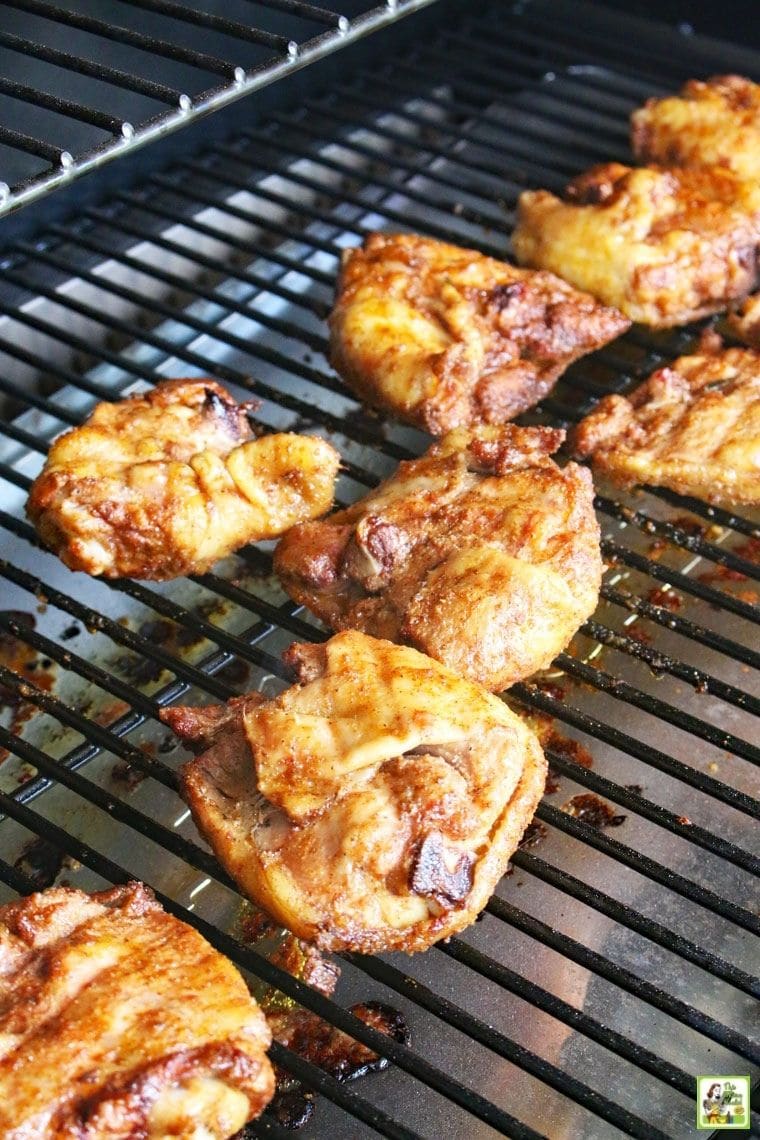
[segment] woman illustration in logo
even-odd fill
[[[720,1122],[721,1112],[721,1084],[715,1081],[709,1088],[703,1101],[703,1112],[707,1122],[712,1124]]]

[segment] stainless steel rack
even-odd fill
[[[40,711],[18,734],[0,728],[0,744],[12,754],[0,770],[0,877],[13,891],[30,888],[16,856],[35,835],[82,864],[64,875],[85,887],[137,876],[156,886],[163,901],[245,969],[390,1058],[390,1070],[351,1088],[277,1045],[273,1059],[324,1096],[305,1135],[419,1137],[692,1137],[696,1072],[746,1072],[757,1062],[756,871],[758,665],[757,526],[754,520],[652,487],[627,498],[603,486],[597,499],[609,568],[600,608],[545,684],[519,684],[511,694],[527,712],[555,717],[556,728],[594,754],[590,769],[557,737],[547,751],[561,785],[538,808],[545,839],[520,851],[480,922],[456,939],[410,959],[345,956],[338,1000],[329,1000],[279,969],[231,932],[240,902],[228,878],[200,842],[176,794],[179,755],[156,720],[159,707],[173,701],[220,699],[253,684],[271,692],[282,683],[281,651],[293,638],[316,640],[325,633],[278,590],[266,548],[252,548],[199,579],[159,586],[127,581],[105,583],[72,574],[40,549],[23,513],[23,498],[53,435],[82,418],[94,403],[173,374],[209,374],[262,399],[261,424],[329,432],[346,460],[339,497],[349,501],[425,444],[419,433],[363,413],[324,361],[326,315],[340,251],[374,228],[410,228],[504,255],[516,196],[524,184],[555,186],[590,162],[626,157],[626,113],[647,95],[698,72],[741,70],[760,77],[758,57],[581,5],[556,3],[483,10],[408,54],[225,144],[220,144],[7,254],[0,300],[0,397],[7,401],[0,437],[3,609],[0,630],[57,667],[54,693],[2,666],[0,683]],[[570,425],[606,391],[621,391],[695,342],[694,328],[659,335],[640,329],[575,367],[529,419]],[[402,1008],[412,1030],[411,1046],[382,1037],[349,1014],[346,1003],[368,992]],[[626,817],[618,829],[598,830],[561,809],[575,791],[601,795]],[[113,777],[114,757],[146,777],[132,791]],[[286,1135],[266,1116],[251,1135]],[[248,682],[229,678],[231,662],[249,671]]]
[[[0,16],[0,215],[21,207],[80,176],[183,127],[431,3],[433,0],[389,0],[375,5],[348,0],[340,10],[297,0],[244,0],[177,3],[172,0],[118,0],[116,19],[95,16],[86,0],[68,0],[65,6],[42,0],[8,0]],[[27,119],[33,107],[34,134],[17,126],[19,102]]]

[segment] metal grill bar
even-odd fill
[[[630,809],[688,840],[755,874],[760,871],[760,863],[754,855],[690,822],[685,823],[673,813],[646,799],[640,794],[620,786],[575,762],[569,761],[557,750],[547,745],[545,752],[553,768],[558,772],[572,777],[574,781],[601,794],[619,805]],[[683,880],[693,890],[694,884],[689,880]],[[662,874],[662,869],[657,865],[657,874]]]
[[[627,1059],[635,1061],[659,1079],[672,1084],[687,1095],[691,1095],[693,1082],[685,1072],[662,1061],[660,1057],[596,1021],[544,989],[528,981],[502,964],[476,950],[459,938],[453,938],[444,943],[438,944],[437,949],[491,981],[496,980],[501,987],[521,997],[532,1005],[549,1013]],[[361,959],[362,967],[374,977],[395,989],[408,984],[405,978],[393,967],[378,959]],[[419,987],[414,986],[415,1001]]]
[[[524,930],[546,945],[555,949],[566,958],[592,970],[600,976],[609,980],[617,987],[646,1001],[653,1007],[664,1011],[683,1023],[697,1030],[714,1041],[725,1045],[732,1042],[737,1045],[735,1034],[701,1011],[676,999],[631,971],[625,969],[590,950],[579,942],[559,933],[548,926],[495,895],[486,907],[487,912],[520,930]],[[737,1043],[741,1049],[746,1047],[746,1041]]]
[[[216,56],[183,47],[179,44],[142,34],[131,29],[68,10],[42,0],[8,0],[7,6],[12,7],[44,17],[56,23],[88,32],[106,39],[138,48],[147,53],[193,65],[234,79],[235,68],[232,64]],[[278,43],[271,45],[281,48],[286,45]]]
[[[729,594],[681,573],[677,570],[660,566],[655,562],[623,547],[611,539],[603,539],[602,548],[605,557],[611,558],[643,572],[660,581],[666,582],[681,592],[693,595],[717,607],[738,615],[751,623],[757,624],[760,619],[757,607],[754,603],[747,603]]]
[[[352,1014],[272,964],[257,951],[249,948],[205,922],[199,916],[181,907],[153,886],[157,897],[166,910],[196,927],[210,943],[234,961],[300,1004],[328,1020],[359,1041],[392,1060],[399,1068],[406,1069],[456,1103],[505,1134],[530,1140],[542,1140],[540,1134],[497,1109],[483,1098],[452,1081],[409,1049],[366,1025]],[[360,1098],[275,1042],[270,1051],[271,1057],[319,1091],[347,1107],[358,1119],[365,1120],[384,1135],[416,1139],[416,1134],[399,1125],[388,1115],[375,1108],[367,1109]],[[0,806],[13,818],[34,832],[44,831],[54,844],[113,883],[127,882],[132,877],[117,864],[23,805],[0,792]]]
[[[616,856],[619,861],[626,862],[673,889],[681,891],[717,912],[731,918],[748,929],[758,929],[757,921],[750,914],[723,902],[711,892],[705,891],[669,873],[662,872],[653,861],[629,852],[619,843],[596,834],[584,824],[575,821],[547,805],[539,811],[539,816],[573,835],[579,835],[589,844]],[[756,986],[754,979],[719,962],[712,956],[674,936],[670,931],[658,932],[658,924],[649,923],[640,914],[629,920],[629,923],[649,936],[709,970],[716,970],[718,974],[749,992],[755,992]],[[618,921],[626,921],[621,917],[625,910],[616,906],[612,901],[602,904],[602,898],[597,891],[593,905],[604,911],[606,906]],[[17,634],[26,640],[34,641],[34,634],[24,635],[22,626],[11,622]],[[40,704],[50,710],[55,709],[55,701],[46,697]],[[218,637],[216,627],[207,627],[207,632]],[[299,633],[308,635],[308,628],[296,628]],[[165,611],[177,614],[176,608],[167,608],[164,603]],[[276,662],[271,660],[267,663],[276,668]],[[566,881],[564,889],[569,890]]]
[[[563,653],[558,656],[556,664],[569,675],[577,677],[620,700],[634,705],[698,737],[723,748],[731,749],[735,754],[756,763],[760,760],[760,749],[744,740],[710,725],[645,693],[641,692],[610,674],[585,664]],[[153,593],[151,603],[170,616],[174,608],[164,600],[159,601]],[[293,631],[307,637],[315,631],[298,623],[291,627]],[[151,593],[143,588],[133,585],[124,588],[134,594],[150,597]],[[97,316],[97,311],[88,306],[82,306],[88,315]],[[277,672],[277,662],[270,659],[267,664],[273,671]],[[134,335],[140,340],[144,334],[134,328]],[[207,632],[215,627],[208,627],[207,623],[198,622]],[[228,642],[230,635],[223,635]]]
[[[44,159],[49,162],[59,164],[62,158],[63,152],[57,147],[35,138],[25,133],[6,127],[0,127],[0,143],[7,146],[17,149]]]
[[[294,632],[296,632],[302,636],[308,636],[313,632],[307,626],[303,626],[297,623],[294,627]],[[725,742],[725,737],[721,738],[721,742]],[[283,620],[283,614],[280,615],[280,620]],[[609,685],[609,678],[607,678],[607,682]]]
[[[723,899],[718,895],[669,870],[664,869],[655,861],[635,851],[588,824],[549,804],[542,804],[536,812],[538,818],[581,840],[588,845],[612,856],[619,862],[635,868],[639,872],[673,890],[698,902],[709,910],[731,920],[746,929],[760,934],[760,921],[757,916],[746,909]],[[732,978],[740,987],[760,995],[757,978],[744,972],[735,973],[729,968]],[[634,916],[637,930],[645,930],[640,916]],[[669,931],[664,935],[669,949],[673,949]],[[688,951],[701,956],[703,952],[697,947]],[[658,938],[664,937],[661,931]]]
[[[119,87],[172,106],[178,105],[182,97],[181,92],[154,81],[139,77],[101,63],[97,63],[42,44],[32,43],[18,36],[2,31],[0,35],[0,45],[11,50],[82,75]],[[7,199],[8,206],[21,204],[24,195],[19,194],[16,200]]]
[[[197,285],[191,280],[158,268],[130,252],[114,251],[105,240],[98,240],[90,235],[76,234],[76,244],[90,251],[112,257],[176,288],[193,294],[203,299],[212,298],[223,306],[229,306],[231,311],[240,311],[251,317],[252,308],[232,301],[215,288],[211,294],[206,287]],[[234,278],[253,286],[263,293],[270,293],[323,318],[327,316],[329,306],[307,297],[265,276],[240,269]],[[224,272],[223,260],[195,252],[191,253],[179,243],[155,236],[150,239],[151,245],[179,254],[196,265],[218,272]],[[109,221],[109,225],[115,230],[144,240],[144,236],[138,228],[122,222]],[[50,230],[62,238],[71,239],[70,233],[63,226],[53,226]],[[31,253],[35,248],[25,243],[19,243],[17,249]],[[300,331],[299,326],[293,324],[287,327],[297,335]],[[98,217],[97,211],[85,211],[89,216]]]
[[[336,12],[296,0],[249,0],[249,2],[260,3],[265,7],[295,15],[311,21],[319,22],[344,29],[347,29],[349,21],[347,17]]]
[[[301,273],[305,272],[317,282],[326,286],[332,286],[334,279],[329,273],[310,266],[305,270],[301,262],[281,252],[248,239],[244,240],[231,234],[226,234],[213,226],[199,222],[197,218],[183,216],[182,224],[204,235],[225,243],[236,249],[261,257],[285,268]],[[120,202],[137,208],[148,215],[175,223],[177,219],[177,212],[161,206],[136,194],[125,193],[117,196]],[[283,237],[292,237],[292,232],[285,227],[278,226],[276,222],[271,222],[272,232]],[[174,192],[195,202],[204,201],[182,188],[173,187]],[[91,216],[99,220],[108,221],[115,224],[111,219],[104,219],[101,211],[93,210]],[[156,186],[166,185],[157,178]],[[119,218],[119,227],[123,224]]]
[[[291,43],[285,37],[272,34],[263,30],[204,11],[198,11],[170,0],[121,0],[127,5],[169,16],[181,22],[220,31],[233,38],[264,45],[278,51],[288,51]],[[297,45],[293,44],[292,54],[297,50]]]
[[[224,881],[228,881],[226,876],[218,870],[213,860],[185,841],[180,840],[165,829],[157,827],[124,805],[117,807],[111,800],[88,781],[67,772],[64,781],[68,786],[74,788],[93,802],[115,814],[115,818],[130,822],[141,834],[148,834],[167,849],[182,854],[186,861]],[[15,743],[10,734],[2,732],[0,738],[4,745],[19,750],[30,762],[34,763],[54,779],[60,779],[55,763],[47,760],[43,755],[20,742]],[[473,1031],[474,1019],[465,1017],[463,1022],[471,1036],[479,1039],[482,1035]],[[20,626],[14,631],[28,640],[34,640],[34,635]],[[514,1059],[503,1041],[497,1048],[504,1055]],[[600,1114],[612,1120],[625,1119],[614,1112],[608,1117],[606,1110]],[[578,1088],[573,1088],[573,1094],[585,1104],[585,1099]],[[493,1048],[497,1036],[490,1033],[488,1037]],[[600,1109],[599,1101],[593,1097],[589,1103]],[[633,1126],[632,1135],[645,1135]],[[546,1080],[547,1074],[542,1066],[538,1067]],[[627,1119],[627,1131],[633,1123]],[[8,680],[4,673],[0,673],[1,679]],[[421,1000],[417,989],[417,999]]]
[[[224,699],[237,689],[220,670],[234,659],[281,679],[280,650],[290,636],[315,640],[325,636],[302,611],[271,590],[271,558],[262,551],[242,551],[240,580],[224,572],[199,576],[175,591],[125,581],[100,584],[98,597],[121,598],[197,639],[205,655],[191,660],[117,620],[71,576],[49,586],[36,565],[37,538],[11,506],[0,517],[13,546],[0,566],[4,586],[96,631],[115,648],[167,670],[154,687],[137,686],[116,660],[69,647],[49,622],[34,630],[13,613],[0,613],[0,632],[56,664],[65,676],[129,706],[100,722],[96,716],[0,667],[0,684],[21,694],[68,733],[61,757],[48,754],[45,738],[0,728],[0,744],[38,775],[0,796],[0,838],[15,826],[40,834],[110,882],[130,876],[108,838],[84,843],[51,822],[59,804],[77,804],[150,851],[153,882],[168,907],[197,926],[237,963],[396,1062],[400,1100],[384,1100],[385,1112],[278,1047],[274,1059],[325,1096],[350,1120],[390,1136],[429,1134],[428,1097],[441,1098],[444,1131],[453,1112],[468,1113],[497,1133],[530,1137],[598,1125],[633,1136],[664,1136],[624,1095],[627,1079],[600,1082],[593,1068],[521,1031],[524,1003],[610,1064],[626,1066],[680,1120],[691,1116],[691,1080],[669,1042],[716,1043],[726,1058],[758,1057],[743,1004],[758,989],[742,942],[760,927],[745,888],[759,864],[743,821],[760,816],[749,774],[757,756],[749,720],[760,708],[748,675],[760,662],[745,621],[757,624],[760,609],[730,584],[740,574],[749,586],[759,575],[748,540],[759,537],[754,521],[655,488],[631,506],[603,492],[598,501],[612,573],[578,656],[560,656],[562,696],[531,683],[514,687],[516,701],[599,746],[592,770],[551,742],[546,749],[555,774],[631,812],[620,839],[566,813],[549,796],[537,813],[547,837],[541,856],[523,849],[480,925],[402,971],[387,962],[347,955],[345,967],[420,1011],[458,1044],[447,1060],[416,1039],[412,1049],[389,1042],[225,933],[163,888],[160,851],[212,885],[206,897],[236,898],[230,880],[188,830],[175,830],[153,805],[154,793],[172,797],[177,780],[173,764],[136,743],[155,739],[158,709],[173,700]],[[0,297],[0,350],[11,364],[0,377],[12,410],[0,472],[9,493],[24,495],[55,427],[79,422],[94,399],[112,399],[135,381],[152,383],[169,358],[264,398],[259,420],[267,426],[319,424],[344,440],[348,501],[421,446],[415,435],[357,414],[356,401],[311,353],[326,354],[323,320],[341,251],[384,220],[503,255],[511,205],[528,178],[554,186],[585,161],[624,145],[626,110],[653,90],[645,51],[633,43],[610,71],[610,39],[585,36],[602,19],[590,9],[556,52],[538,2],[528,15],[512,14],[509,34],[487,13],[384,69],[294,113],[276,113],[268,131],[254,130],[86,213],[72,229],[56,225],[40,244],[19,243],[2,269],[21,299]],[[602,391],[620,391],[692,344],[692,329],[657,338],[638,330],[570,373],[535,415],[551,422],[576,420]],[[457,1061],[464,1047],[513,1066],[509,1089],[482,1087],[474,1067],[463,1081]],[[105,785],[101,758],[120,757],[149,778],[144,796]],[[583,64],[606,53],[605,70],[568,74],[563,98],[541,76],[564,58]],[[341,30],[339,14],[291,0],[268,0],[269,8]],[[595,1006],[598,983],[643,1010],[641,1023],[614,1020],[609,1005]],[[533,1082],[551,1102],[544,1123],[520,1121],[520,1093]],[[553,954],[587,975],[581,1000],[553,979]],[[501,1025],[476,1000],[484,985],[516,1004]],[[667,586],[694,609],[683,616],[653,600],[650,582]],[[694,763],[694,742],[711,757],[731,748],[735,767]],[[185,586],[230,608],[217,618],[186,597]],[[30,885],[2,853],[0,879],[17,891]],[[725,590],[694,575],[697,564],[727,571]],[[175,17],[171,0],[134,0],[166,21]],[[695,534],[669,508],[724,529]],[[557,898],[576,925],[554,930]],[[43,0],[18,0],[22,10],[55,9]],[[699,979],[709,979],[713,998],[702,1008]],[[280,1135],[278,1126],[265,1119],[253,1134]],[[667,552],[662,562],[646,546],[654,538]],[[532,977],[532,961],[544,961],[548,976]],[[663,675],[656,696],[647,669]],[[664,965],[652,981],[649,954]],[[45,380],[38,389],[27,381],[30,370]],[[409,1078],[416,1089],[400,1110]],[[707,806],[721,814],[712,828]],[[604,668],[594,657],[606,644]],[[623,954],[614,939],[632,940]]]
[[[120,120],[95,108],[89,107],[36,90],[28,85],[15,82],[0,75],[0,93],[22,101],[78,119],[115,134],[122,133],[124,124]]]
[[[311,1088],[349,1109],[354,1116],[371,1124],[380,1134],[402,1140],[421,1140],[418,1134],[398,1125],[390,1116],[371,1106],[325,1073],[278,1043],[273,1043],[269,1053],[272,1059]],[[106,881],[116,884],[129,882],[131,878],[128,872],[81,840],[76,840],[61,828],[0,792],[0,806],[31,832],[45,831],[59,848],[91,868]],[[253,973],[264,973],[271,984],[277,985],[272,979],[280,975],[284,993],[293,998],[302,985],[285,973],[272,966],[257,954],[211,927],[198,916],[178,906],[169,898],[156,889],[155,894],[166,910],[194,926],[216,947]],[[349,1013],[344,1013],[341,1019],[349,1024],[354,1021],[371,1037],[375,1036],[382,1039],[382,1035],[366,1027]],[[16,881],[17,873],[13,868],[6,879],[4,866],[0,865],[0,876],[11,882]],[[526,1132],[526,1138],[533,1139],[538,1134]],[[305,1002],[311,1002],[311,990]],[[360,1028],[355,1036],[364,1036]]]
[[[166,108],[157,115],[139,102],[125,96],[118,102],[124,111],[107,130],[117,138],[106,143],[97,135],[72,132],[56,117],[47,129],[64,140],[55,145],[0,123],[0,139],[7,147],[42,159],[35,169],[21,163],[12,164],[0,198],[0,213],[34,200],[59,185],[123,154],[189,124],[202,114],[223,107],[250,92],[432,2],[428,0],[391,0],[361,9],[351,19],[337,11],[288,0],[274,0],[258,5],[256,22],[222,16],[197,6],[165,0],[123,0],[124,8],[150,12],[161,21],[161,35],[148,35],[125,24],[113,24],[78,10],[78,0],[63,6],[43,0],[13,0],[7,5],[32,20],[29,36],[0,29],[0,46],[64,70],[63,84],[71,74],[98,81],[82,104],[99,102],[102,83],[158,102]],[[55,108],[46,103],[60,92],[61,76],[43,73],[26,101],[97,128],[101,126],[77,109],[77,100],[61,100]],[[70,29],[90,37],[82,54],[55,49],[36,37]],[[214,52],[181,42],[193,28],[219,46]],[[129,65],[117,68],[102,61],[103,46],[114,43]],[[173,82],[162,84],[148,77],[162,60]],[[48,32],[40,33],[34,21],[50,24]],[[222,77],[225,83],[209,85],[209,77]],[[304,38],[304,29],[319,31]]]

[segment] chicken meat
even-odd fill
[[[299,682],[270,701],[253,694],[230,708],[209,709],[164,709],[161,717],[182,737],[207,750],[183,767],[182,784],[197,826],[244,893],[297,936],[333,951],[421,950],[472,923],[489,899],[542,795],[547,766],[537,738],[502,701],[415,650],[352,631],[337,634],[324,645],[293,644],[284,657],[295,669]],[[202,715],[200,732],[192,726],[196,710]]]
[[[621,334],[631,324],[624,316],[548,273],[522,270],[472,251],[418,236],[373,233],[360,248],[345,252],[334,308],[330,318],[332,363],[341,376],[365,401],[437,436],[454,427],[480,423],[503,423],[543,399],[570,363]]]
[[[271,1036],[265,1020],[237,970],[190,927],[165,913],[146,886],[133,883],[92,895],[68,888],[54,888],[0,907],[0,1134],[7,1140],[224,1140],[263,1110],[274,1092],[274,1075],[266,1055]]]
[[[322,521],[298,525],[281,540],[275,552],[275,568],[288,593],[334,629],[356,628],[373,635],[412,645],[494,692],[548,665],[597,606],[602,564],[590,473],[572,462],[561,470],[550,457],[565,437],[562,431],[546,427],[483,426],[449,432],[419,459],[401,463],[396,473],[366,498]]]
[[[708,168],[718,166],[732,171],[741,178],[757,183],[760,179],[760,86],[741,76],[724,74],[704,81],[690,79],[677,95],[650,99],[631,115],[631,143],[633,152],[639,160],[668,166]]]
[[[574,442],[578,455],[591,456],[595,467],[622,485],[645,483],[668,487],[682,494],[701,497],[715,503],[750,505],[760,503],[760,352],[748,349],[719,347],[719,338],[706,338],[701,352],[676,359],[670,366],[659,369],[627,397],[613,394],[602,399],[596,409],[577,426]]]
[[[745,343],[753,348],[760,349],[760,293],[756,293],[751,296],[735,311],[728,315],[728,324],[732,331]]]
[[[339,463],[338,452],[322,439],[288,433],[253,438],[247,415],[251,405],[237,404],[225,389],[212,380],[178,380],[162,382],[150,391],[113,403],[99,403],[84,424],[67,432],[53,443],[44,467],[31,489],[26,510],[43,540],[70,568],[108,577],[127,576],[158,580],[207,571],[213,563],[249,542],[277,536],[297,521],[318,516],[330,507]]]
[[[517,226],[511,239],[518,262],[555,272],[625,313],[634,321],[657,327],[679,326],[719,310],[750,292],[758,281],[758,248],[760,244],[760,185],[741,181],[725,169],[668,170],[652,166],[636,169],[610,162],[593,168],[568,183],[563,200],[546,190],[526,191],[520,196]]]

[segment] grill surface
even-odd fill
[[[238,392],[261,396],[261,424],[329,432],[346,460],[338,498],[352,500],[426,442],[417,432],[363,413],[325,363],[325,324],[340,250],[374,228],[417,230],[504,255],[516,196],[525,185],[556,187],[590,162],[627,157],[627,113],[644,98],[693,76],[737,69],[760,78],[758,57],[574,5],[555,3],[504,14],[501,5],[446,31],[424,48],[180,165],[33,243],[19,243],[2,265],[6,286],[0,301],[0,392],[5,403],[0,465],[5,536],[0,624],[7,646],[27,645],[34,669],[0,666],[0,684],[38,711],[20,729],[0,728],[0,744],[11,754],[0,770],[0,876],[11,890],[28,890],[29,840],[39,835],[70,857],[61,876],[87,889],[137,875],[237,963],[392,1059],[390,1070],[356,1086],[342,1085],[279,1046],[273,1058],[323,1095],[307,1136],[685,1137],[694,1134],[694,1073],[746,1073],[756,1061],[756,859],[757,777],[757,527],[748,519],[654,488],[623,500],[613,488],[598,488],[607,572],[600,608],[547,679],[511,691],[523,709],[555,718],[558,735],[548,752],[556,777],[537,815],[545,834],[538,846],[522,849],[481,921],[463,935],[412,959],[346,956],[336,1001],[329,1001],[275,967],[234,934],[241,900],[200,841],[175,790],[181,751],[156,719],[167,702],[218,699],[255,686],[274,693],[283,683],[279,654],[290,641],[324,636],[307,613],[292,606],[273,581],[267,547],[249,548],[204,577],[163,585],[97,581],[71,573],[38,547],[22,512],[25,493],[54,434],[81,419],[96,400],[134,391],[161,376],[214,374]],[[606,391],[621,391],[695,342],[694,328],[656,335],[639,330],[575,367],[527,422],[572,423]],[[377,997],[403,1010],[413,1033],[410,1047],[379,1037],[346,1012],[352,1000]],[[598,793],[624,820],[600,831],[560,809],[579,792]],[[562,738],[580,743],[594,758],[588,768]],[[265,1117],[251,1135],[285,1135]],[[123,779],[124,761],[145,778],[135,786]]]
[[[44,0],[8,0],[0,11],[0,214],[17,208],[84,173],[182,127],[290,73],[427,4],[431,0],[389,0],[375,5],[363,0],[348,0],[338,9],[296,0],[196,0],[179,4],[172,0],[68,0],[63,6]]]

